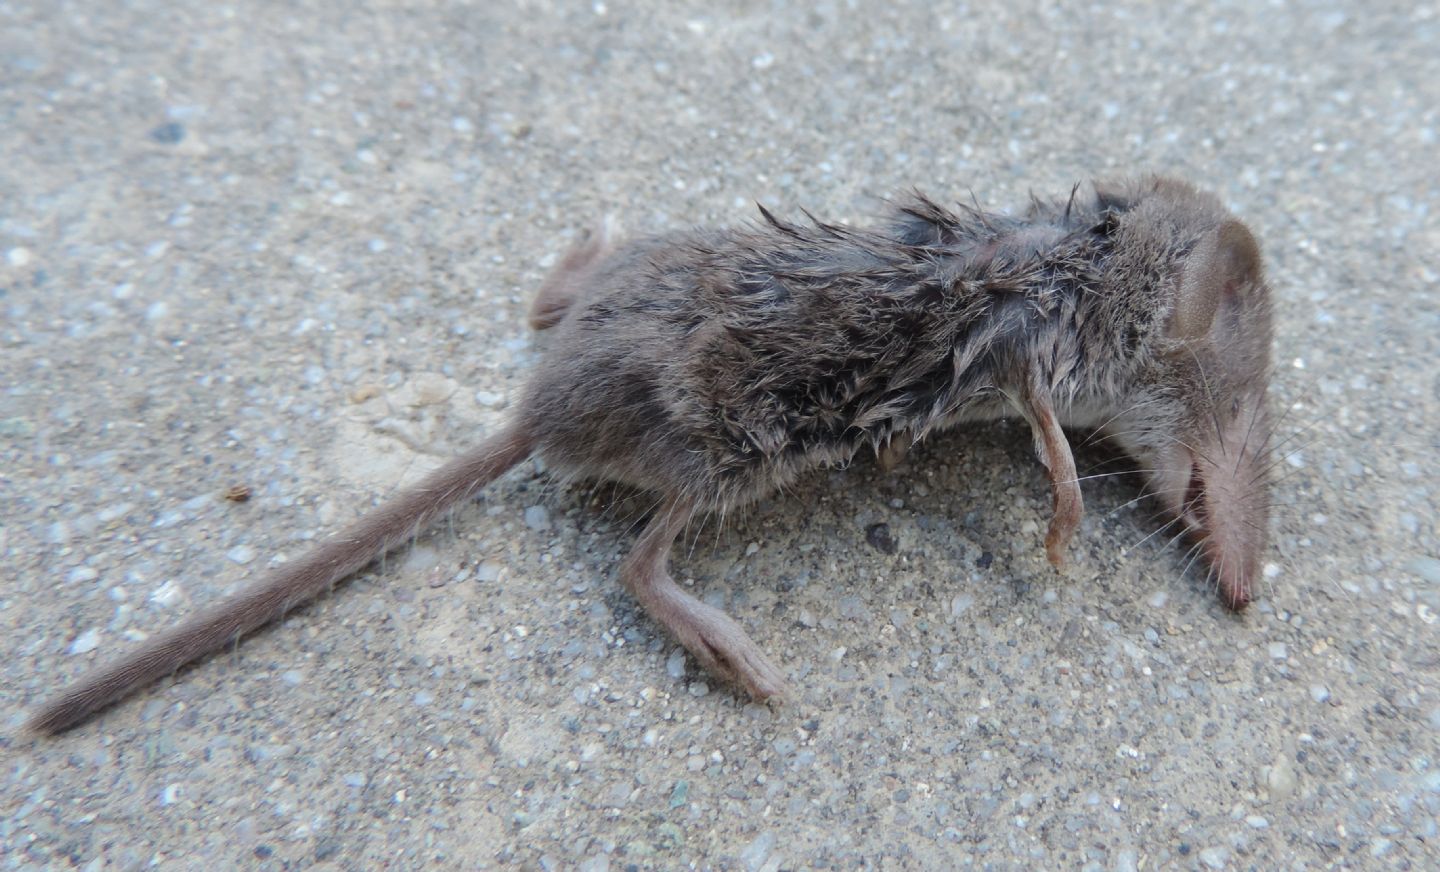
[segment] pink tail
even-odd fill
[[[533,447],[528,436],[513,427],[431,474],[426,480],[383,505],[293,563],[281,567],[252,586],[193,615],[118,660],[94,670],[37,710],[25,724],[30,731],[55,734],[75,725],[99,709],[187,663],[223,647],[323,593],[394,548],[409,542],[434,520],[530,455]]]

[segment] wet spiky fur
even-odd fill
[[[782,221],[766,211],[754,226],[731,230],[697,230],[635,243],[616,254],[556,331],[554,349],[526,392],[523,416],[536,423],[540,450],[561,469],[624,480],[667,493],[683,493],[707,509],[727,509],[785,484],[816,465],[845,463],[861,450],[879,450],[895,439],[914,441],[953,423],[1015,413],[1010,400],[1038,377],[1066,426],[1096,426],[1138,399],[1139,380],[1162,382],[1170,375],[1155,361],[1173,344],[1162,336],[1179,262],[1200,237],[1229,216],[1213,198],[1175,181],[1151,179],[1092,196],[1035,203],[1016,218],[962,207],[950,211],[916,193],[895,202],[889,221],[870,229]],[[1143,413],[1175,433],[1197,389],[1181,382],[1144,399]],[[1258,358],[1245,368],[1263,374],[1267,364]]]

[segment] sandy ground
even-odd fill
[[[611,869],[992,868],[1115,869],[1435,868],[1440,861],[1440,488],[1433,467],[1440,417],[1439,14],[1434,3],[1148,4],[1106,12],[1051,3],[652,3],[235,2],[0,2],[0,717],[0,869],[467,868]],[[705,527],[676,571],[736,617],[802,687],[798,700],[773,712],[711,685],[615,583],[636,506],[554,484],[528,463],[415,547],[228,653],[167,679],[58,740],[18,737],[23,710],[62,681],[335,530],[406,480],[499,427],[537,352],[523,315],[538,280],[580,230],[611,212],[634,232],[750,219],[754,202],[856,222],[906,186],[1002,209],[1095,177],[1145,170],[1179,173],[1218,192],[1264,241],[1277,296],[1282,469],[1264,599],[1241,616],[1229,614],[1163,536],[1126,476],[1085,483],[1089,512],[1064,573],[1043,560],[1048,484],[1018,425],[935,438],[891,476],[868,461],[818,476],[723,527]]]

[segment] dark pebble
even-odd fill
[[[990,551],[984,551],[976,560],[976,566],[981,569],[987,569],[993,564],[994,556]]]
[[[268,845],[262,844],[257,846],[253,850],[253,855],[260,859],[267,859],[273,855],[273,848]]]
[[[177,122],[170,122],[158,126],[150,131],[149,138],[158,143],[166,145],[174,145],[183,140],[186,132],[184,126]]]
[[[887,524],[883,523],[877,523],[867,528],[866,539],[871,546],[884,553],[892,555],[896,553],[897,547],[896,543]]]

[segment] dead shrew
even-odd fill
[[[1019,414],[1028,422],[1052,485],[1054,511],[1044,545],[1057,566],[1082,516],[1082,498],[1065,427],[1100,431],[1132,457],[1178,528],[1189,531],[1225,602],[1237,609],[1253,599],[1268,526],[1271,303],[1256,240],[1215,198],[1179,181],[1149,177],[1030,206],[1020,217],[943,207],[917,194],[893,202],[888,218],[868,229],[782,221],[763,209],[760,220],[737,228],[687,231],[615,244],[598,232],[568,252],[537,293],[530,321],[552,339],[506,428],[310,552],[81,679],[33,714],[31,729],[54,733],[74,725],[99,708],[282,615],[395,548],[521,461],[538,453],[561,478],[616,480],[653,492],[657,507],[618,574],[642,606],[709,671],[761,701],[784,694],[786,678],[732,618],[681,590],[666,569],[673,541],[695,518],[732,511],[819,467],[844,464],[864,450],[895,464],[911,444],[952,425]]]

